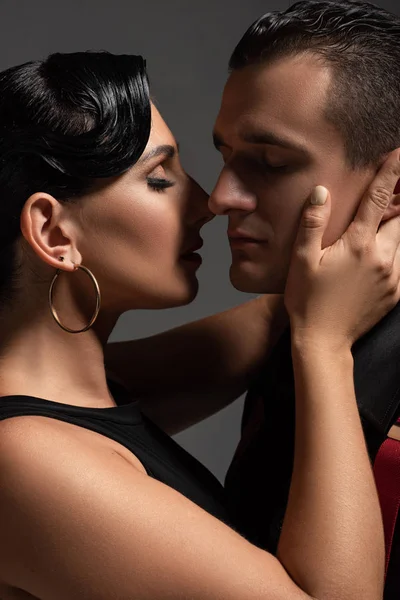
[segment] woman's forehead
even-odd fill
[[[176,145],[175,139],[171,131],[158,110],[154,103],[151,103],[151,128],[150,135],[147,147],[148,149],[153,146],[163,144]]]

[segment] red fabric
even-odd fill
[[[396,523],[399,514],[400,504],[400,441],[389,438],[387,438],[381,446],[374,462],[374,474],[381,506],[384,526],[386,555],[385,576],[388,569]],[[400,418],[398,421],[400,425]]]

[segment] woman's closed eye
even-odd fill
[[[167,177],[166,171],[162,165],[158,165],[146,178],[148,187],[155,191],[160,192],[164,191],[166,189],[175,185],[175,181],[173,181]]]
[[[165,178],[153,177],[148,176],[147,179],[148,186],[153,190],[159,192],[163,191],[166,189],[175,185],[175,182]]]

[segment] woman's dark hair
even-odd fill
[[[81,52],[69,54],[53,54],[43,61],[34,61],[0,72],[0,301],[12,299],[15,281],[15,260],[14,243],[20,236],[20,214],[26,200],[35,192],[45,192],[64,202],[73,201],[88,192],[98,179],[116,176],[128,170],[139,159],[149,139],[151,123],[151,108],[145,62],[141,56],[115,55],[105,52]]]
[[[346,0],[324,1],[305,0],[296,3],[285,11],[267,13],[255,22],[246,32],[234,51],[229,64],[232,70],[310,51],[321,57],[333,70],[333,80],[326,109],[326,116],[342,135],[350,165],[355,168],[378,163],[382,156],[400,146],[400,18],[369,3]]]

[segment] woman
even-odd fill
[[[141,414],[137,402],[106,377],[102,350],[117,319],[124,311],[136,308],[165,308],[189,303],[196,295],[200,227],[211,218],[204,192],[182,171],[174,138],[149,98],[143,59],[103,53],[59,55],[10,69],[0,75],[2,250],[1,254],[0,473],[0,594],[3,600],[36,598],[42,600],[97,599],[278,599],[380,598],[383,578],[383,542],[379,508],[354,397],[350,345],[398,302],[398,224],[393,220],[377,230],[385,207],[377,207],[368,196],[359,210],[358,225],[366,251],[351,237],[340,256],[328,252],[321,258],[321,229],[304,226],[327,218],[329,203],[325,189],[319,187],[305,213],[289,277],[286,303],[291,321],[298,412],[296,454],[291,496],[282,532],[278,560],[239,537],[226,515],[222,488],[207,471]],[[393,191],[396,167],[393,157],[373,185]],[[336,303],[337,281],[345,284],[349,299],[341,297],[340,323],[329,318]],[[355,563],[345,547],[349,536],[359,540],[361,558]]]

